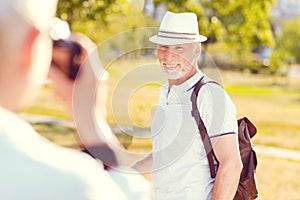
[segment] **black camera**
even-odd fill
[[[78,73],[81,63],[82,48],[81,45],[73,41],[68,40],[64,39],[61,39],[57,40],[53,40],[53,49],[52,64],[50,65],[58,67],[66,76],[73,80],[75,80],[76,77]]]
[[[75,79],[79,70],[82,61],[81,57],[83,53],[83,49],[81,45],[78,43],[69,39],[71,35],[71,33],[69,25],[67,22],[62,20],[58,18],[54,18],[51,25],[52,27],[50,33],[53,43],[52,61],[51,66],[59,68],[66,76],[73,80]]]

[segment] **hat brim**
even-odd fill
[[[201,42],[205,42],[207,39],[207,37],[202,35],[197,35],[195,38],[191,39],[184,39],[172,38],[162,37],[155,35],[151,37],[150,36],[149,40],[154,43],[164,45],[170,45],[183,44],[194,43]]]

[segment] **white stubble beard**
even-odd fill
[[[189,73],[189,71],[185,71],[184,73],[183,68],[183,63],[180,62],[172,63],[170,67],[170,63],[169,66],[169,67],[168,66],[168,64],[165,62],[160,63],[161,66],[165,76],[166,76],[167,79],[174,80],[182,78],[187,74]],[[180,65],[180,70],[178,71],[176,70],[176,66],[179,65]],[[195,64],[196,58],[193,62],[193,66]],[[169,68],[169,69],[168,69],[166,68]],[[172,69],[173,68],[175,69]]]
[[[176,71],[176,67],[178,65],[182,66],[183,65],[179,62],[170,64],[172,65],[171,67],[167,67],[170,69],[166,69],[165,65],[166,66],[169,65],[165,62],[162,62],[161,65],[163,71],[165,76],[166,76],[167,80],[168,79],[174,80],[179,79],[183,77],[183,72],[181,68],[180,71]],[[174,66],[175,66],[175,67],[172,67]],[[173,68],[175,69],[171,69]]]

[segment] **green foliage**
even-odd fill
[[[254,59],[254,55],[251,53],[247,53],[240,51],[235,50],[228,45],[227,43],[223,42],[219,42],[208,45],[206,49],[206,53],[207,57],[210,57],[210,59],[205,59],[207,60],[201,63],[200,64],[201,67],[211,67],[211,60],[213,61],[213,65],[216,65],[218,68],[226,70],[244,71],[246,70],[251,72],[252,73],[258,73],[262,70],[261,65],[259,62],[255,62]]]
[[[157,23],[151,18],[146,16],[142,11],[143,10],[137,8],[126,0],[116,0],[102,1],[88,0],[59,0],[57,14],[58,17],[62,19],[67,21],[70,25],[72,31],[76,32],[80,32],[90,37],[93,41],[97,43],[101,42],[110,37],[121,32],[130,30],[135,29],[141,27],[157,26]],[[124,45],[129,44],[131,41],[126,40],[121,44]]]
[[[300,49],[300,18],[296,18],[290,21],[286,21],[282,23],[282,29],[276,33],[276,45],[273,52],[271,56],[271,65],[273,70],[276,71],[278,68],[283,66],[287,64],[294,64],[290,62],[300,63],[300,53],[299,55]]]
[[[225,44],[225,51],[220,52],[220,48],[215,52],[211,51],[210,54],[214,57],[224,57],[219,55],[224,52],[230,60],[225,60],[219,59],[221,65],[236,69],[249,69],[254,72],[260,71],[262,64],[254,62],[253,50],[256,50],[266,46],[272,47],[274,45],[273,36],[269,25],[268,14],[274,0],[197,0],[177,0],[173,1],[161,0],[153,0],[155,6],[163,4],[169,10],[175,12],[193,12],[197,15],[199,24],[199,30],[201,34],[208,36],[209,40],[205,44],[209,46],[215,43],[220,43]],[[151,27],[157,27],[158,23],[152,18],[145,15],[140,8],[135,7],[133,3],[138,1],[116,0],[102,1],[88,0],[59,0],[57,16],[69,22],[73,31],[84,33],[97,43],[102,42],[111,37],[119,33],[130,30],[133,32],[126,34],[128,36],[115,44],[110,44],[112,49],[121,50],[129,46],[135,46],[136,42],[145,41],[145,37],[140,36],[140,32],[133,34],[134,30],[138,28]],[[274,72],[279,64],[279,60],[273,60],[270,70]]]
[[[193,0],[177,0],[173,1],[161,0],[155,0],[153,1],[155,6],[156,7],[162,4],[167,8],[167,10],[174,12],[193,12],[197,15],[199,26],[199,30],[201,34],[205,35],[209,35],[209,29],[207,28],[209,25],[209,21],[205,14],[202,5]]]
[[[238,1],[230,0],[212,0],[208,1],[204,1],[204,5],[209,11],[209,15],[216,18],[220,20],[225,30],[226,35],[224,35],[224,39],[229,46],[240,51],[246,51],[250,52],[252,50],[262,46],[272,46],[274,41],[272,35],[268,18],[268,13],[271,8],[272,4],[272,0],[242,0]]]
[[[121,5],[125,2],[127,1],[123,0],[106,0],[108,1],[100,0],[59,0],[58,3],[57,12],[57,16],[65,20],[71,25],[72,25],[74,21],[95,21],[100,20],[104,22],[106,21],[106,18],[108,14],[117,13],[121,13],[122,11]]]
[[[249,52],[254,49],[263,46],[272,46],[274,41],[273,40],[272,34],[268,20],[268,13],[272,6],[273,0],[203,0],[199,1],[189,0],[177,0],[172,2],[165,0],[153,0],[156,6],[163,3],[168,10],[176,12],[194,12],[197,14],[199,21],[199,28],[201,32],[208,35],[210,39],[209,42],[214,42],[217,40],[224,40],[231,47],[240,51],[247,51]]]
[[[268,18],[268,14],[272,6],[274,0],[200,0],[177,0],[172,2],[165,0],[153,0],[156,6],[164,4],[168,10],[175,12],[194,12],[198,15],[200,33],[207,35],[209,39],[207,43],[209,47],[213,43],[221,43],[226,45],[223,50],[219,49],[209,52],[216,60],[218,66],[222,66],[227,69],[248,69],[255,73],[260,72],[262,64],[254,62],[254,56],[251,51],[267,46],[272,47],[274,44],[273,36]],[[226,60],[222,59],[226,56]]]
[[[267,46],[271,47],[274,46],[274,41],[270,25],[268,18],[268,14],[273,4],[273,0],[243,0],[239,1],[231,0],[203,0],[201,2],[211,20],[210,26],[214,33],[214,37],[219,41],[223,41],[227,47],[222,53],[225,53],[231,59],[223,60],[219,59],[215,62],[219,62],[228,69],[239,69],[243,70],[247,69],[253,73],[257,73],[265,69],[262,64],[261,61],[257,62],[255,56],[252,52],[263,47]],[[219,25],[215,29],[214,27],[217,21]],[[213,51],[211,54],[215,54]]]

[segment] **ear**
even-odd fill
[[[199,56],[201,52],[201,43],[196,43],[195,52],[197,56]]]
[[[21,62],[21,66],[23,70],[29,70],[31,66],[33,57],[33,48],[36,41],[40,33],[36,28],[32,27],[31,26],[25,35],[21,48],[21,53],[22,57]]]

